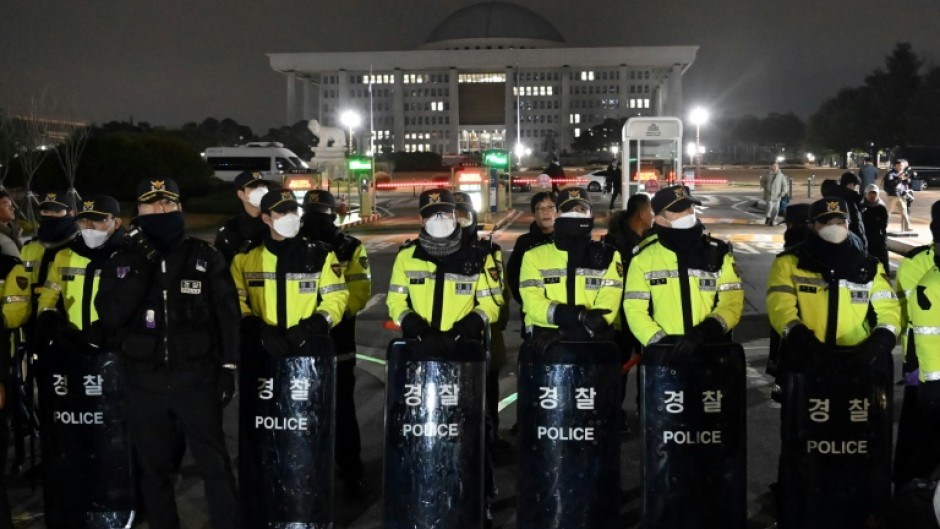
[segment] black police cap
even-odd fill
[[[333,214],[336,210],[336,201],[334,195],[328,191],[322,190],[310,190],[305,195],[303,199],[303,206],[305,213],[316,213]]]
[[[92,220],[104,220],[111,216],[116,217],[120,215],[120,206],[118,201],[113,197],[106,195],[92,195],[82,201],[76,215],[77,218],[88,218]]]
[[[449,212],[453,213],[456,207],[455,199],[450,191],[445,189],[433,189],[422,192],[419,198],[419,214],[423,217],[428,217],[440,212]]]
[[[154,179],[144,179],[140,181],[137,187],[138,203],[148,203],[163,199],[167,199],[177,203],[180,198],[180,190],[178,185],[172,178],[156,178]]]
[[[795,224],[804,224],[809,221],[810,204],[806,203],[801,203],[799,204],[791,204],[787,206],[784,217],[786,223]]]
[[[839,197],[831,197],[825,197],[812,203],[809,214],[809,220],[816,222],[826,222],[833,218],[839,217],[843,219],[848,219],[848,209],[846,201]]]
[[[273,187],[270,182],[265,180],[262,173],[258,171],[243,171],[236,176],[233,182],[234,185],[237,190],[241,190],[250,185],[255,186],[260,185],[264,185],[270,188]]]
[[[300,206],[291,190],[280,188],[277,189],[270,190],[261,198],[260,209],[262,212],[269,213],[273,211],[281,213],[295,212]]]
[[[581,187],[571,187],[560,190],[556,198],[556,207],[559,212],[565,212],[570,210],[576,205],[581,204],[590,209],[591,205],[590,199],[586,190]]]
[[[681,185],[674,185],[669,187],[663,188],[656,192],[651,201],[654,214],[658,214],[665,210],[673,212],[679,212],[684,211],[693,205],[701,205],[701,201],[693,197],[688,187]]]
[[[67,192],[56,191],[52,192],[48,192],[39,196],[39,210],[66,211],[70,210],[72,207],[71,203],[72,201]]]
[[[851,185],[861,185],[861,179],[855,174],[851,172],[846,172],[841,175],[840,180],[840,185],[844,186]]]
[[[458,191],[453,193],[453,197],[455,202],[456,208],[462,211],[470,213],[474,211],[474,207],[472,201],[472,197],[467,193]]]

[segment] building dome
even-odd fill
[[[558,30],[542,16],[530,10],[513,4],[495,1],[473,5],[460,9],[446,18],[433,29],[421,49],[488,49],[511,48],[542,48],[563,46],[565,42]]]

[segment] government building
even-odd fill
[[[683,116],[682,77],[696,57],[698,46],[568,48],[561,33],[541,15],[511,3],[487,2],[460,9],[442,21],[418,49],[409,51],[346,52],[268,54],[271,67],[286,77],[286,124],[315,118],[324,126],[343,127],[339,115],[351,109],[363,119],[355,133],[359,151],[429,151],[443,154],[474,153],[490,148],[529,149],[534,156],[567,151],[575,137],[608,118],[627,118],[635,116]],[[372,146],[363,143],[372,129]]]

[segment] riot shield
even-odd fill
[[[333,527],[336,357],[332,342],[327,336],[320,336],[306,344],[298,356],[275,357],[262,350],[260,344],[246,344],[240,370],[239,470],[241,503],[246,527],[272,529],[327,529]]]
[[[43,463],[42,467],[46,526],[83,529],[107,529],[130,527],[134,520],[135,484],[133,457],[125,420],[122,370],[118,353],[113,351],[90,351],[83,345],[68,350],[58,343],[42,357],[39,376],[40,418]]]
[[[873,362],[869,354],[854,350],[816,352],[801,351],[796,354],[813,355],[819,359],[785,373],[782,431],[783,442],[778,483],[778,513],[780,527],[806,529],[840,527],[867,527],[883,515],[891,494],[891,454],[893,395],[893,363],[888,355]]]
[[[642,388],[641,422],[643,431],[642,500],[643,527],[647,529],[743,529],[746,525],[746,431],[745,364],[743,348],[737,343],[701,346],[693,355],[675,357],[672,344],[653,344],[644,350],[640,373]]]
[[[387,371],[386,429],[384,465],[385,529],[480,528],[483,522],[484,472],[484,414],[485,354],[479,342],[462,340],[455,352],[446,356],[431,354],[418,348],[415,341],[396,340],[389,344]]]
[[[542,356],[529,346],[521,348],[517,410],[519,436],[518,527],[522,529],[611,529],[619,527],[620,485],[620,352],[613,342],[561,342]]]

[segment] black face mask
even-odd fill
[[[78,232],[74,217],[67,215],[63,217],[41,217],[39,225],[38,234],[39,242],[47,244],[53,244],[71,240]]]
[[[554,230],[552,236],[557,247],[567,251],[579,244],[590,240],[592,230],[594,226],[594,222],[593,218],[570,218],[558,217],[554,223]]]
[[[158,214],[140,215],[135,219],[135,223],[141,230],[146,237],[156,246],[158,250],[164,251],[174,242],[181,238],[184,234],[185,227],[185,223],[183,215],[181,211],[170,212]]]
[[[302,224],[301,233],[309,238],[313,240],[331,243],[337,236],[340,230],[334,223],[335,215],[327,214],[319,212],[306,212],[302,218]]]

